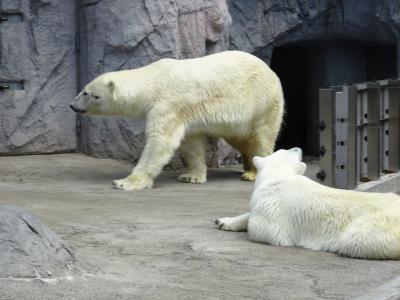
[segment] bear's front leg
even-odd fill
[[[146,138],[146,144],[138,163],[129,176],[123,179],[113,181],[113,187],[117,189],[121,189],[127,191],[143,189],[152,187],[154,178],[160,173],[162,169],[169,161],[178,147],[184,135],[184,126],[177,117],[167,113],[158,112],[156,117],[152,116],[147,119]]]
[[[250,213],[246,213],[235,217],[230,217],[220,218],[215,221],[215,225],[216,224],[218,229],[228,231],[233,231],[237,232],[242,231],[247,231],[249,216],[250,218]]]

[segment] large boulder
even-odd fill
[[[73,254],[60,237],[51,230],[36,217],[30,213],[14,206],[0,206],[0,277],[26,278],[45,277],[56,275],[63,275],[67,269],[68,265],[72,264],[74,260]]]

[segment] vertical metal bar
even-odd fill
[[[330,186],[335,186],[335,153],[336,149],[335,142],[335,110],[335,93],[333,89],[320,89],[319,94],[319,113],[320,145],[320,170],[317,175],[317,178],[324,184]]]
[[[388,157],[389,151],[389,137],[388,139],[389,123],[388,121],[389,117],[389,89],[388,84],[385,84],[386,81],[380,81],[381,89],[381,93],[380,91],[381,99],[381,105],[380,120],[381,124],[380,137],[380,147],[381,159],[380,163],[381,167],[381,172],[387,172],[389,169],[389,161]]]
[[[368,114],[367,118],[368,122],[367,124],[368,142],[368,163],[367,171],[369,180],[375,180],[379,179],[380,175],[380,110],[380,89],[376,87],[367,87],[367,98]]]
[[[347,100],[347,164],[347,189],[353,189],[357,187],[358,181],[358,170],[357,166],[358,160],[357,153],[358,155],[357,138],[357,90],[355,86],[344,86],[343,91],[344,96]]]
[[[368,181],[367,166],[367,129],[366,127],[368,114],[367,113],[367,97],[366,88],[359,84],[357,87],[357,148],[357,176],[361,182]]]
[[[336,120],[336,127],[335,142],[336,147],[335,176],[335,186],[339,188],[347,188],[347,144],[348,140],[347,111],[347,98],[345,98],[343,92],[336,92],[335,98]]]
[[[388,168],[389,171],[396,171],[400,169],[400,86],[389,86],[388,88],[389,110],[388,132],[384,133],[388,135],[389,142]],[[395,84],[400,85],[400,79]]]

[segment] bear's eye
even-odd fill
[[[99,99],[99,96],[94,96],[95,99]]]
[[[85,96],[89,95],[85,92],[82,94]]]

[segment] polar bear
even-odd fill
[[[400,197],[391,193],[371,193],[336,189],[324,186],[303,176],[307,166],[301,161],[301,149],[294,148],[289,150],[280,150],[265,158],[254,157],[253,161],[258,171],[250,204],[250,212],[233,218],[228,217],[217,219],[216,223],[219,229],[231,231],[247,231],[251,240],[273,245],[290,246],[297,246],[319,251],[328,251],[355,258],[374,259],[400,259]]]
[[[178,181],[192,183],[202,183],[206,181],[205,144],[206,136],[223,138],[242,154],[244,167],[243,180],[255,180],[256,170],[251,160],[254,155],[264,156],[271,154],[281,125],[284,105],[281,83],[277,76],[263,61],[248,53],[237,51],[226,51],[200,58],[180,60],[172,59],[162,59],[142,68],[106,73],[94,79],[81,91],[71,104],[71,108],[76,112],[89,115],[99,115],[141,117],[146,118],[146,144],[138,163],[129,176],[123,179],[112,181],[115,188],[126,190],[142,189],[152,187],[154,179],[168,162],[179,147],[187,167],[187,171],[178,177]]]

